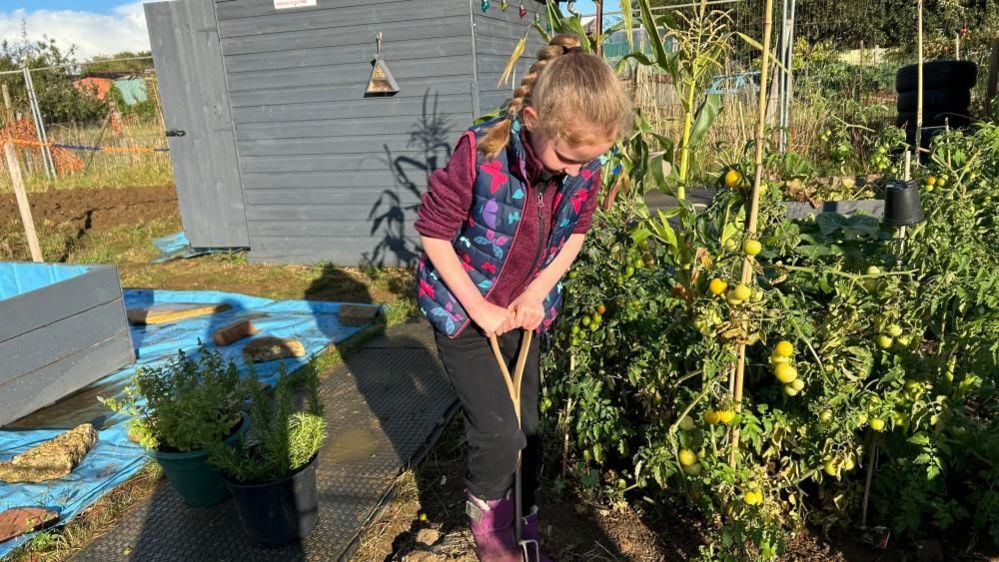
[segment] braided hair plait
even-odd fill
[[[494,159],[508,144],[512,123],[523,109],[531,105],[531,95],[535,84],[542,71],[555,59],[563,55],[580,50],[580,40],[578,36],[573,34],[560,34],[553,37],[546,46],[538,50],[536,60],[522,80],[520,86],[515,90],[514,95],[507,105],[506,110],[507,117],[492,127],[479,144],[479,149],[485,156],[488,161]]]

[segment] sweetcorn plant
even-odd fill
[[[199,342],[199,347],[193,357],[181,351],[164,365],[138,368],[130,383],[119,396],[98,398],[102,403],[115,412],[129,416],[130,435],[145,448],[182,452],[202,449],[210,444],[220,442],[240,421],[242,404],[247,394],[234,362],[226,363],[220,354]]]

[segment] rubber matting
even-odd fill
[[[365,522],[381,505],[399,473],[427,450],[455,409],[457,400],[438,360],[430,326],[424,322],[414,322],[392,328],[349,357],[322,383],[321,392],[330,429],[330,440],[320,455],[317,477],[320,511],[319,525],[307,540],[282,547],[259,548],[248,544],[231,500],[215,508],[202,509],[188,508],[164,481],[149,499],[120,518],[110,532],[94,541],[73,559],[78,561],[107,562],[120,561],[163,562],[332,561],[348,556],[353,542]]]

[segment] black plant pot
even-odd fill
[[[886,185],[885,198],[884,223],[893,226],[907,226],[917,224],[925,219],[921,206],[917,184],[912,180],[907,181],[897,180]]]
[[[241,522],[250,541],[262,545],[277,545],[284,544],[307,537],[315,527],[318,519],[318,509],[316,475],[317,455],[305,466],[286,478],[273,482],[261,484],[239,484],[226,478],[225,482],[233,497]]]

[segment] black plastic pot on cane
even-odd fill
[[[910,226],[923,221],[925,217],[922,209],[917,185],[915,181],[896,180],[887,185],[885,191],[885,205],[883,223],[894,226]]]
[[[258,484],[242,484],[225,477],[225,483],[233,498],[242,525],[250,541],[262,545],[280,545],[307,537],[314,529],[318,520],[318,506],[316,476],[317,455],[312,458],[309,463],[291,475],[278,481]]]

